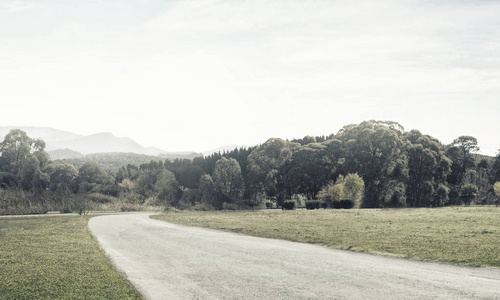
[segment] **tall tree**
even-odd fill
[[[254,150],[252,152],[248,157],[249,164],[248,166],[250,173],[253,189],[259,186],[259,183],[264,183],[264,188],[267,196],[273,198],[278,198],[279,206],[288,194],[290,194],[289,187],[285,181],[285,165],[291,161],[293,152],[300,147],[300,144],[294,143],[277,138],[271,138]]]
[[[79,169],[78,182],[81,183],[102,184],[111,183],[112,179],[100,165],[96,163],[92,162],[85,162]]]
[[[443,193],[447,190],[440,189],[438,194],[438,188],[445,183],[446,176],[450,173],[451,162],[444,154],[439,141],[427,135],[422,135],[418,130],[412,130],[405,135],[406,143],[406,151],[408,159],[408,166],[409,176],[406,183],[407,205],[412,207],[433,206],[440,206],[444,204],[448,196]]]
[[[364,195],[364,182],[362,178],[356,173],[351,173],[346,175],[343,182],[344,184],[343,190],[345,199],[352,200],[355,208],[359,208],[361,206],[361,202]]]
[[[320,190],[328,181],[332,179],[331,169],[326,160],[326,146],[318,143],[310,143],[299,148],[293,155],[287,175],[288,180],[293,188],[292,189],[293,193],[305,194],[308,199],[315,199],[317,194]]]
[[[176,178],[180,185],[186,188],[193,189],[197,189],[198,187],[199,181],[201,177],[204,173],[202,168],[199,166],[190,164],[185,166],[175,168],[173,172],[174,172]]]
[[[465,184],[465,185],[461,187],[460,193],[460,197],[464,200],[463,201],[466,205],[470,205],[471,201],[477,196],[478,190],[478,189],[475,185],[471,184]]]
[[[459,152],[459,158],[461,161],[461,175],[464,175],[468,167],[474,167],[474,159],[472,158],[472,154],[480,150],[477,139],[471,136],[461,136],[457,138],[452,142],[453,146],[458,148]]]
[[[168,170],[162,170],[158,176],[154,185],[153,189],[157,196],[160,201],[159,205],[160,204],[174,206],[174,207],[178,206],[180,200],[183,192],[178,183],[175,177],[174,173]]]
[[[244,189],[243,181],[241,173],[241,169],[238,163],[235,159],[222,157],[216,162],[214,172],[212,177],[213,179],[215,189],[219,192],[230,197],[230,199],[234,202],[240,201],[243,195]]]
[[[497,206],[500,205],[500,181],[499,181],[494,184],[494,193],[496,197],[496,204]]]
[[[203,203],[207,203],[214,207],[214,208],[218,210],[222,209],[223,202],[219,201],[222,198],[216,197],[214,183],[211,176],[207,174],[205,174],[201,176],[199,184],[199,188],[201,200]]]
[[[500,151],[499,149],[497,156],[496,156],[492,166],[491,169],[491,182],[495,182],[500,181]]]
[[[42,167],[49,162],[49,157],[45,150],[45,143],[43,140],[30,138],[25,132],[19,129],[13,129],[8,133],[0,144],[0,171],[10,172],[17,175],[21,168],[23,163],[31,156],[35,156],[37,158],[39,167]]]
[[[404,188],[404,183],[408,174],[406,156],[402,150],[402,127],[396,123],[392,122],[372,121],[367,121],[357,125],[351,125],[345,126],[335,137],[344,143],[345,163],[343,169],[349,173],[358,173],[364,179],[366,192],[363,202],[363,207],[405,206],[406,202],[405,193],[401,193]]]
[[[46,169],[50,177],[50,190],[55,191],[59,186],[63,185],[68,188],[73,184],[78,175],[78,171],[73,165],[67,164],[50,164]]]
[[[44,173],[40,170],[40,163],[36,157],[36,156],[32,155],[27,158],[23,163],[19,174],[21,185],[24,190],[37,190],[39,191],[44,190],[49,187],[50,178],[48,174]]]

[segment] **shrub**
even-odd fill
[[[45,207],[41,206],[37,206],[35,207],[20,207],[14,208],[0,209],[0,215],[19,215],[38,214],[46,214],[49,210]]]
[[[286,202],[285,200],[282,206],[283,209],[287,210],[291,210],[295,209],[296,202],[293,200],[287,200]]]
[[[355,205],[355,201],[348,199],[343,200],[339,201],[340,207],[344,209],[352,209]]]
[[[145,202],[145,198],[141,195],[136,193],[130,192],[126,192],[128,193],[122,193],[119,198],[121,202],[125,202],[131,204],[142,204]]]
[[[233,211],[238,209],[238,206],[236,204],[232,203],[224,202],[222,206],[222,209],[225,210],[231,210]]]
[[[117,185],[102,185],[99,190],[100,193],[104,195],[112,196],[118,198],[120,194],[121,190],[121,187]]]
[[[333,200],[332,205],[331,207],[335,209],[339,209],[342,208],[341,203],[341,201],[334,201]]]
[[[127,212],[136,211],[136,209],[131,205],[125,205],[125,204],[121,206],[120,209],[121,212]]]
[[[460,191],[460,198],[463,199],[464,204],[466,205],[470,205],[471,201],[476,197],[478,193],[478,189],[476,185],[471,184],[467,184],[463,186],[462,187]]]
[[[269,209],[273,208],[273,203],[271,202],[266,202],[265,205],[267,209]]]
[[[306,208],[307,209],[319,209],[321,207],[322,201],[318,200],[310,200],[305,202]]]
[[[305,206],[305,202],[307,199],[305,195],[301,194],[293,194],[291,198],[292,201],[293,199],[296,203],[296,207],[303,207]]]
[[[80,195],[81,197],[85,197],[89,200],[95,203],[99,203],[103,204],[113,202],[114,199],[113,196],[106,195],[98,193],[91,193],[87,194]]]
[[[210,211],[214,210],[214,207],[208,203],[204,202],[201,202],[197,203],[191,207],[191,210],[198,211]]]

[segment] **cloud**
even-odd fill
[[[0,3],[0,11],[3,11],[7,13],[14,13],[18,12],[32,9],[38,7],[38,5],[30,2],[16,0],[12,1],[5,0]]]
[[[289,138],[336,132],[343,125],[369,119],[391,119],[440,138],[446,130],[454,138],[474,127],[475,132],[485,132],[484,128],[500,129],[491,113],[500,110],[498,79],[500,75],[500,20],[497,16],[500,5],[493,1],[388,1],[346,1],[314,0],[309,1],[221,0],[187,1],[132,1],[118,10],[119,2],[97,0],[80,6],[69,0],[59,3],[35,16],[7,18],[7,26],[0,28],[1,99],[13,99],[21,112],[27,103],[46,101],[42,107],[69,107],[63,103],[88,103],[81,116],[95,113],[108,123],[106,130],[124,136],[133,131],[142,132],[139,127],[122,120],[136,120],[135,124],[146,124],[152,133],[157,130],[186,150],[201,141],[212,144],[199,150],[234,142],[238,138],[260,142],[271,136]],[[1,5],[0,10],[14,12],[34,5],[20,0]],[[56,109],[46,111],[52,120],[59,115]],[[471,123],[461,122],[469,113],[474,113]],[[18,120],[24,114],[10,114]],[[25,25],[25,35],[18,32]],[[441,124],[455,124],[446,128]]]

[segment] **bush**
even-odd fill
[[[99,190],[100,193],[104,195],[112,196],[118,198],[120,194],[121,190],[121,187],[117,185],[102,185]]]
[[[342,208],[341,203],[341,201],[333,201],[331,205],[332,205],[331,207],[335,209],[339,209]]]
[[[354,207],[355,203],[353,200],[345,199],[347,200],[343,200],[339,201],[340,205],[341,208],[346,209],[352,209]]]
[[[348,199],[344,199],[344,200],[337,201],[333,201],[330,206],[334,209],[351,209],[355,206],[355,202],[352,200]]]
[[[125,204],[121,206],[120,209],[121,212],[129,212],[138,210],[131,205],[125,205]]]
[[[323,202],[319,200],[310,200],[305,202],[306,208],[307,209],[318,209],[323,206],[322,205]]]
[[[104,203],[109,203],[113,202],[114,199],[113,196],[106,195],[98,193],[90,193],[88,194],[83,194],[79,195],[82,197],[86,197],[89,200],[95,203],[106,204]]]
[[[224,202],[222,206],[222,209],[225,210],[231,210],[233,211],[238,209],[238,206],[236,204],[232,203]]]
[[[119,198],[121,202],[129,203],[130,204],[142,204],[145,202],[145,198],[141,195],[136,193],[130,192],[126,192],[128,193],[122,193]]]
[[[269,209],[273,208],[273,203],[271,202],[266,202],[265,205],[267,209]]]
[[[191,207],[191,210],[198,211],[213,211],[214,209],[214,207],[208,203],[204,202],[200,202],[202,203],[197,203]]]
[[[284,201],[282,208],[286,210],[291,210],[295,209],[296,202],[293,200],[286,200],[288,201]]]
[[[0,215],[20,215],[39,214],[45,214],[49,211],[46,207],[40,206],[36,206],[38,207],[20,207],[14,208],[0,209]]]

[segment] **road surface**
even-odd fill
[[[113,263],[147,299],[399,299],[500,299],[500,269],[488,268],[471,268],[421,262],[329,249],[324,247],[278,240],[259,238],[212,230],[182,226],[151,219],[148,214],[128,214],[93,217],[88,224],[90,228]]]

